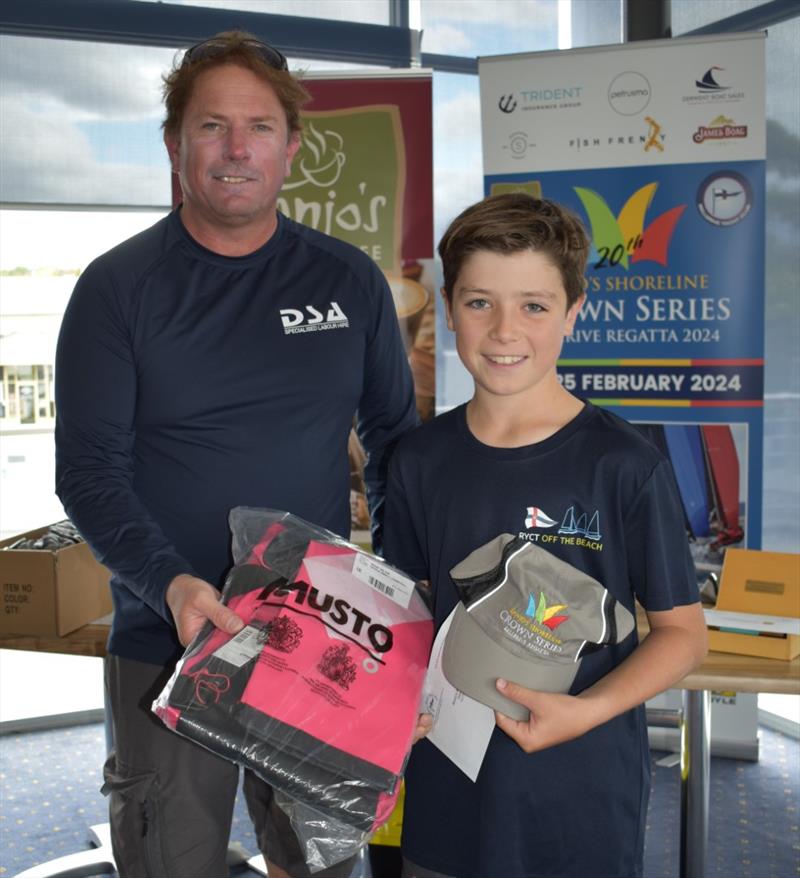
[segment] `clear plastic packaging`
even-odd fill
[[[289,816],[313,872],[352,856],[391,815],[412,741],[433,634],[432,616],[416,583],[385,562],[337,536],[283,511],[237,507],[230,513],[234,566],[228,574],[222,600],[245,620],[245,628],[233,637],[208,624],[190,645],[152,708],[167,726],[224,757],[253,770],[276,790],[277,800]]]

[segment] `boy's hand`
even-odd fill
[[[495,711],[496,724],[527,753],[538,751],[578,737],[596,725],[587,701],[575,696],[537,691],[498,678],[497,689],[505,696],[529,709],[530,717],[527,722],[519,721]]]
[[[166,590],[166,602],[173,616],[179,640],[184,647],[188,646],[207,620],[222,630],[232,635],[236,633],[244,627],[242,619],[227,607],[220,603],[220,594],[213,586],[201,579],[187,574],[180,574],[171,581]]]
[[[416,743],[427,735],[432,730],[433,719],[432,715],[427,713],[419,713],[418,718],[417,725],[415,729],[413,738],[412,745]]]

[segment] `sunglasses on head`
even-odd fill
[[[214,57],[228,50],[231,45],[230,41],[214,37],[197,44],[186,50],[182,60],[182,66]],[[278,70],[288,71],[288,64],[284,55],[277,49],[259,40],[252,38],[247,38],[238,43],[254,51],[261,59],[271,67]]]

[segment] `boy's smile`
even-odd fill
[[[567,309],[567,296],[559,269],[544,254],[531,250],[525,250],[507,254],[479,250],[466,259],[455,284],[452,303],[446,302],[448,326],[455,331],[458,354],[475,381],[477,397],[520,397],[519,401],[542,399],[558,385],[556,363],[561,351],[564,337],[571,333],[583,299]]]

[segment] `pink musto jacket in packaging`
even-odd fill
[[[378,558],[328,532],[286,513],[237,507],[231,514],[235,565],[228,575],[222,600],[245,621],[245,628],[233,637],[209,625],[191,644],[153,708],[166,725],[217,753],[251,769],[278,790],[322,814],[369,833],[390,817],[412,741],[433,634],[431,614],[414,582]]]

